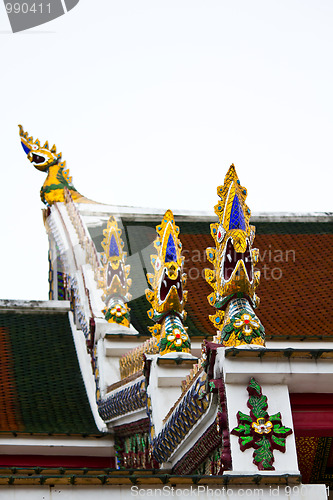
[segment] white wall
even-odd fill
[[[99,500],[108,500],[112,498],[121,500],[145,498],[192,498],[207,499],[216,498],[228,500],[238,499],[269,500],[275,499],[286,500],[327,500],[325,485],[316,485],[284,486],[280,485],[262,486],[253,486],[245,484],[241,487],[226,487],[221,484],[197,485],[170,485],[158,486],[153,484],[146,486],[141,485],[135,486],[64,486],[58,487],[36,486],[0,486],[0,499],[9,500],[86,500],[90,500],[98,496]]]

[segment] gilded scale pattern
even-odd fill
[[[170,352],[190,352],[190,342],[188,334],[183,324],[186,317],[186,313],[184,308],[187,297],[187,293],[184,289],[186,281],[186,276],[183,272],[184,257],[181,254],[182,245],[178,237],[179,233],[179,229],[175,224],[174,216],[171,210],[167,210],[160,224],[156,227],[157,233],[157,237],[154,242],[157,254],[151,256],[151,262],[154,270],[154,274],[147,273],[148,282],[152,289],[146,289],[146,296],[152,307],[148,312],[148,317],[154,321],[155,325],[149,328],[153,336],[157,338],[159,350],[160,354],[166,354]]]
[[[221,199],[215,207],[215,211],[220,222],[211,224],[211,234],[217,247],[207,249],[207,258],[213,265],[213,269],[205,269],[205,279],[214,290],[208,297],[209,303],[216,308],[216,314],[209,317],[218,330],[217,341],[226,346],[232,346],[253,344],[264,345],[264,329],[253,310],[259,303],[259,299],[256,294],[256,289],[259,283],[260,275],[259,271],[255,271],[254,267],[258,260],[258,250],[252,247],[255,235],[255,227],[248,224],[251,212],[245,202],[247,195],[247,191],[240,183],[233,163],[227,172],[224,183],[216,189]]]
[[[104,251],[101,255],[102,265],[100,269],[100,278],[98,282],[99,287],[102,288],[104,293],[102,298],[106,305],[106,307],[103,312],[108,322],[130,327],[130,321],[129,310],[127,303],[131,298],[129,291],[132,281],[128,278],[130,271],[130,266],[126,264],[127,253],[123,251],[124,243],[121,237],[122,232],[115,218],[112,216],[108,219],[107,228],[103,230],[104,239],[101,243]]]

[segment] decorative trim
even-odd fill
[[[171,415],[160,433],[152,440],[153,452],[156,459],[159,463],[166,462],[175,449],[184,439],[184,438],[206,411],[211,400],[211,394],[206,393],[206,374],[204,373],[191,387],[182,399]]]
[[[173,473],[181,475],[191,474],[195,472],[198,468],[214,450],[221,447],[222,443],[222,439],[217,430],[216,422],[214,422],[205,432],[189,451],[182,458],[173,468]]]
[[[107,387],[107,393],[109,393],[116,390],[117,389],[143,376],[143,370],[140,370],[131,375],[114,383]]]
[[[132,422],[118,426],[114,426],[113,429],[114,433],[118,436],[128,436],[137,433],[148,432],[149,430],[150,425],[149,418],[145,418]]]
[[[217,413],[216,420],[204,433],[192,447],[173,468],[173,472],[183,475],[198,472],[197,470],[215,449],[218,454],[218,459],[214,464],[214,459],[210,460],[211,466],[208,473],[214,475],[218,475],[222,474],[226,471],[231,470],[231,459],[230,442],[226,403],[225,387],[222,379],[211,380],[209,384],[212,392],[218,393],[219,397],[219,409]]]
[[[115,441],[116,459],[117,467],[121,469],[136,469],[140,470],[151,469],[158,469],[159,465],[153,457],[149,434],[149,430],[138,432],[136,432],[126,436],[115,435]]]
[[[154,354],[158,353],[157,341],[155,337],[152,337],[137,347],[129,351],[119,359],[120,375],[122,380],[123,379],[130,376],[138,372],[143,369],[144,365],[144,354]]]
[[[99,259],[95,245],[92,240],[84,224],[81,216],[73,200],[70,190],[66,186],[64,189],[64,200],[66,209],[74,229],[75,229],[77,235],[81,246],[84,252],[85,252],[86,262],[90,264],[93,270],[95,279],[98,280],[98,275],[100,264]]]
[[[212,485],[212,476],[199,475],[183,476],[168,474],[163,471],[147,471],[131,473],[131,471],[126,472],[111,468],[95,469],[88,468],[72,469],[59,466],[56,468],[45,468],[36,466],[19,468],[20,467],[7,468],[3,470],[0,479],[0,486],[17,485],[32,485],[36,486],[41,485],[47,486],[56,485],[67,485],[69,486],[78,485],[102,487],[105,485],[115,486],[126,485],[130,487],[134,484],[138,484],[152,489],[152,485],[157,485],[162,490],[163,486],[167,484],[171,486],[178,485],[182,486],[186,485],[193,486],[194,494],[199,480],[201,485]],[[254,479],[253,475],[233,475],[223,474],[218,481],[221,486],[225,486],[238,485],[242,488],[246,484],[253,487],[253,483]],[[281,477],[276,478],[276,483],[283,486],[292,485],[299,485],[301,482],[299,475],[286,474]],[[267,475],[261,474],[257,474],[255,478],[255,486],[267,483]]]
[[[327,465],[329,457],[331,453],[333,441],[333,437],[324,437],[319,439],[317,449],[312,470],[310,483],[325,483],[331,487],[333,487],[333,475],[332,470],[328,470]]]
[[[302,480],[303,484],[307,484],[311,482],[311,477],[315,460],[316,452],[318,447],[319,437],[301,436],[298,437],[296,434],[295,439],[297,456],[298,464],[299,469],[302,476]]]
[[[145,384],[145,380],[140,380],[134,384],[109,396],[104,400],[98,401],[98,411],[103,420],[107,422],[117,417],[142,408],[146,408],[146,400],[147,398]]]
[[[36,469],[40,469],[41,474],[44,467],[50,473],[49,468],[61,467],[63,470],[72,468],[79,469],[83,468],[88,469],[97,469],[115,468],[115,458],[111,456],[94,456],[72,455],[35,455],[31,454],[23,455],[15,454],[17,455],[0,455],[0,466],[2,470],[7,466],[11,466],[11,470],[15,475],[15,468],[22,468],[29,469],[31,468],[35,471],[32,473],[37,473]]]

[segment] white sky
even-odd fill
[[[12,34],[4,7],[0,6],[1,114],[1,204],[2,224],[0,298],[47,299],[47,239],[42,221],[39,191],[46,177],[30,165],[20,145],[17,123],[21,123],[34,138],[55,143],[67,161],[76,189],[89,198],[112,204],[207,210],[211,210],[217,201],[216,186],[223,183],[225,171],[234,162],[242,184],[248,188],[248,204],[252,211],[332,211],[333,125],[333,2],[329,0],[164,0],[80,0],[79,4],[67,14],[47,24],[25,32]]]

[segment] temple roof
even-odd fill
[[[329,214],[259,214],[252,216],[251,222],[256,228],[255,246],[259,248],[259,260],[257,268],[262,272],[258,293],[261,300],[258,314],[265,327],[267,340],[292,339],[298,340],[309,339],[333,338],[331,323],[331,312],[333,305],[333,282],[329,278],[331,271],[333,235],[333,217]],[[211,290],[204,278],[204,269],[212,266],[206,259],[205,249],[213,244],[210,232],[210,222],[216,222],[216,217],[211,213],[186,214],[182,215],[175,212],[176,221],[180,229],[180,236],[185,257],[185,270],[188,276],[187,287],[189,292],[187,307],[188,317],[186,323],[192,336],[211,336],[216,333],[208,317],[214,310],[208,303],[207,298]],[[124,230],[125,249],[128,253],[131,270],[130,276],[138,288],[130,304],[132,325],[143,335],[149,335],[147,328],[151,324],[147,317],[148,302],[140,289],[146,286],[141,269],[151,272],[148,256],[155,236],[155,228],[159,215],[137,211],[130,213],[126,210],[120,214]],[[98,251],[102,250],[100,245],[104,224],[99,225],[96,218],[93,225],[89,225],[90,216],[85,219]],[[80,206],[80,212],[87,215],[90,207]]]
[[[100,436],[102,432],[97,428],[87,396],[76,353],[68,316],[68,308],[65,302],[59,309],[57,301],[50,307],[45,307],[44,303],[29,301],[0,301],[0,348],[1,354],[0,377],[0,435],[11,433],[19,435],[30,433],[34,434]]]

